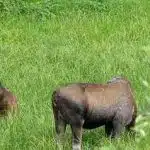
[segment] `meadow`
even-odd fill
[[[5,14],[1,16],[0,25],[0,79],[5,86],[15,93],[18,99],[20,113],[17,118],[8,120],[1,119],[0,124],[0,150],[49,150],[55,150],[55,136],[54,123],[51,105],[51,95],[54,89],[65,83],[76,82],[91,82],[104,83],[114,76],[121,75],[127,77],[131,82],[134,91],[139,113],[150,111],[150,50],[150,4],[149,0],[120,0],[86,1],[82,0],[77,2],[67,0],[59,1],[59,5],[51,8],[52,13],[48,14],[48,12],[39,13],[17,14]],[[135,141],[132,137],[124,135],[118,140],[111,141],[104,137],[104,127],[93,130],[84,130],[83,139],[83,144],[84,150],[118,150],[122,149],[127,150],[148,150],[150,146],[150,122],[148,116],[137,125],[137,130],[141,131]],[[71,149],[71,134],[69,126],[65,138],[65,150]],[[37,0],[31,4],[37,3]]]

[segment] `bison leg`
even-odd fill
[[[64,137],[64,135],[66,128],[66,123],[62,120],[58,120],[56,121],[55,121],[56,135],[56,140],[57,148],[60,150],[62,150],[64,138],[63,140]]]
[[[58,137],[63,136],[65,132],[66,128],[66,123],[62,120],[61,119],[56,121],[55,122],[56,132]]]
[[[81,125],[71,125],[72,133],[72,150],[81,150],[81,146],[82,136],[82,131],[83,123],[79,124]]]
[[[111,122],[110,122],[106,124],[105,127],[105,132],[107,137],[110,137],[113,131],[113,126]]]
[[[113,122],[113,132],[112,137],[118,137],[121,133],[123,130],[125,126],[127,130],[128,127],[129,128],[134,125],[135,121],[134,123],[134,119],[132,119],[132,113],[129,105],[124,105],[126,104],[122,105],[123,106],[119,107],[118,111],[117,111],[115,116],[112,122]],[[126,125],[130,120],[130,123],[127,128],[126,126]]]
[[[121,120],[118,119],[114,119],[113,122],[113,129],[111,137],[113,138],[118,137],[120,136],[121,132],[122,132],[124,127]]]
[[[61,146],[62,148],[62,144],[64,135],[66,128],[66,123],[62,118],[59,111],[55,111],[54,117],[55,121],[55,125],[56,135],[56,141],[57,147],[58,149],[62,149]]]

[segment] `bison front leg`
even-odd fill
[[[66,128],[66,123],[62,120],[57,120],[56,123],[56,136],[57,144],[58,142],[61,143],[63,141],[64,135]]]
[[[82,131],[83,123],[79,124],[81,125],[71,125],[72,133],[72,150],[81,150],[82,135]]]
[[[66,128],[66,123],[62,118],[59,111],[55,111],[54,117],[55,121],[55,125],[56,135],[56,143],[57,149],[62,150],[63,148],[64,135]]]

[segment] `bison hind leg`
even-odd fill
[[[106,124],[105,127],[105,131],[106,137],[111,138],[111,139],[114,138],[119,137],[119,136],[123,130],[124,126],[123,125],[119,120],[116,119],[114,120],[113,121]]]
[[[113,130],[113,126],[112,122],[109,122],[105,124],[105,131],[106,137],[111,137]]]
[[[124,130],[125,126],[125,121],[126,123],[125,119],[126,121],[126,116],[124,114],[124,109],[120,109],[116,114],[112,121],[113,127],[113,129],[111,137],[113,138],[117,137],[118,138]]]
[[[120,120],[115,119],[114,121],[113,119],[113,129],[112,133],[111,138],[116,138],[117,136],[117,139],[120,135],[124,128],[124,126]]]

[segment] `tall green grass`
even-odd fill
[[[54,89],[61,84],[72,82],[91,82],[104,83],[113,76],[120,75],[126,76],[131,82],[134,89],[135,95],[139,110],[143,112],[148,111],[150,108],[148,107],[150,94],[149,84],[150,80],[150,26],[150,6],[148,0],[129,0],[125,1],[121,0],[101,1],[70,1],[64,0],[62,1],[49,1],[49,3],[58,3],[50,16],[38,18],[38,14],[31,11],[26,14],[23,13],[9,14],[9,10],[6,16],[2,16],[0,23],[0,80],[17,95],[19,104],[20,112],[19,117],[8,121],[4,120],[0,121],[0,131],[1,135],[0,142],[0,148],[5,150],[10,149],[17,150],[50,149],[55,150],[55,134],[53,116],[51,106],[51,95]],[[85,130],[83,136],[83,145],[85,150],[114,149],[134,149],[138,150],[143,149],[148,150],[150,145],[149,142],[150,138],[150,127],[148,126],[139,128],[145,131],[146,135],[139,135],[135,141],[132,137],[124,136],[118,140],[110,141],[104,137],[104,131],[102,127],[95,130],[87,131]],[[71,136],[69,128],[66,135],[65,149],[70,149],[71,145]],[[46,5],[42,6],[40,1],[38,6],[38,1],[32,1],[32,6],[37,7],[39,12],[39,6],[43,9]],[[30,10],[27,1],[24,1],[28,9]],[[144,122],[150,122],[147,117]],[[22,7],[18,8],[14,7],[16,11]],[[41,13],[43,13],[41,8]]]

